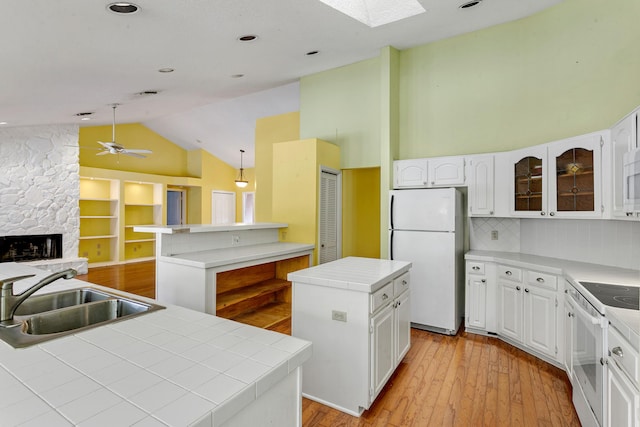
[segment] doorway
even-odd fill
[[[212,190],[212,197],[211,224],[215,225],[220,224],[230,224],[235,223],[236,213],[236,196],[234,192],[221,191],[217,190]]]
[[[255,192],[242,192],[242,222],[244,223],[251,224],[255,222]]]
[[[324,167],[321,167],[321,176],[319,200],[319,246],[318,259],[320,264],[336,260],[341,257],[341,188],[341,175],[339,171]]]
[[[186,191],[182,189],[167,189],[167,225],[182,225],[186,223]]]

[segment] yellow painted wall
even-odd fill
[[[288,223],[288,228],[281,231],[280,240],[292,242],[307,243],[317,245],[318,233],[317,211],[320,180],[320,165],[339,170],[340,154],[339,149],[336,145],[317,139],[302,140],[283,142],[273,144],[273,180],[272,221],[277,222]],[[317,254],[314,253],[314,263],[317,263]]]
[[[355,256],[380,258],[380,235],[378,231],[380,220],[380,168],[363,168],[361,169],[346,169],[342,171],[342,189],[343,193],[342,202],[343,213],[342,224],[342,257]]]
[[[255,140],[255,169],[254,174],[256,194],[256,221],[261,222],[268,222],[272,221],[273,171],[273,144],[286,141],[292,141],[300,139],[300,117],[299,112],[294,112],[262,118],[256,121]]]
[[[93,148],[102,148],[96,141],[108,142],[112,140],[112,126],[81,127],[79,132],[80,160],[80,165],[97,168],[123,170],[159,175],[182,176],[188,176],[187,167],[187,151],[140,124],[122,124],[116,126],[116,142],[127,148],[147,149],[153,152],[143,159],[122,155],[96,155],[99,151]]]

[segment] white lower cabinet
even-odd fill
[[[615,427],[635,427],[640,426],[640,393],[639,389],[640,363],[640,354],[625,337],[614,327],[610,326],[607,333],[608,337],[607,377],[606,396],[606,413],[607,421],[606,426]]]
[[[289,274],[288,278],[293,282],[292,303],[292,335],[313,342],[313,355],[303,366],[303,396],[353,415],[358,416],[372,404],[410,348],[410,278],[406,262],[366,259],[362,263],[343,261],[351,258],[345,258]],[[363,279],[371,274],[370,284],[375,286],[375,292],[367,292]],[[337,274],[332,268],[332,264],[346,266]]]
[[[563,353],[560,348],[559,338],[563,336],[564,324],[559,322],[559,312],[557,290],[557,276],[531,270],[526,270],[506,265],[498,265],[496,269],[498,292],[498,319],[497,334],[518,344],[522,344],[524,348],[545,356],[556,362],[564,363]]]

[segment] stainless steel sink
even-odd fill
[[[144,302],[103,291],[90,288],[79,288],[55,293],[29,297],[18,309],[14,317],[15,325],[7,327],[0,327],[0,338],[15,348],[25,347],[63,336],[75,333],[95,327],[130,318],[164,308],[159,305]]]
[[[102,301],[113,297],[110,294],[90,288],[79,288],[66,291],[55,292],[42,295],[31,296],[20,305],[14,314],[20,316],[24,316],[67,307],[83,304],[94,301]]]

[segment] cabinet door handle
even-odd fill
[[[473,266],[472,269],[477,271],[478,270],[481,268],[478,266]]]
[[[490,211],[489,214],[492,215],[495,213],[492,211]]]
[[[520,285],[519,287],[518,285],[516,288],[517,291],[520,291],[521,289]]]
[[[543,211],[541,211],[540,215],[543,216],[545,215],[545,212]]]
[[[528,293],[529,293],[529,289],[527,288],[525,288],[525,292]]]
[[[481,279],[481,283],[486,283],[486,279]]]
[[[408,282],[405,280],[402,281],[403,286],[406,286]]]
[[[386,293],[382,295],[382,299],[383,301],[387,299],[388,299],[388,295]]]
[[[545,281],[543,278],[539,277],[535,280],[537,280],[537,282],[542,283],[546,282]]]
[[[550,215],[551,216],[555,216],[555,212],[550,212],[549,216]]]
[[[618,346],[616,347],[615,347],[611,350],[613,354],[621,358],[623,357],[623,349],[622,351],[621,347]]]
[[[511,276],[513,273],[511,271],[507,271],[504,273],[508,276]]]
[[[573,313],[569,312],[568,311],[568,316],[570,319],[573,315]]]
[[[401,305],[401,301],[398,301],[396,307],[400,306]]]

